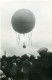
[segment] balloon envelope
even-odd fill
[[[27,33],[31,31],[34,27],[35,23],[35,19],[34,14],[30,11],[26,9],[21,9],[17,11],[16,11],[12,17],[11,22],[14,30],[19,33]]]

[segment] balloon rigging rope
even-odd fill
[[[29,44],[32,45],[32,32],[28,34]]]
[[[20,34],[18,34],[18,46],[20,42]]]
[[[32,32],[31,32],[29,33],[28,34],[28,35],[23,34],[24,40],[23,41],[23,45],[27,46],[25,45],[30,44],[32,47]],[[20,38],[21,34],[15,32],[17,37],[17,42],[19,46],[20,43]]]
[[[15,32],[17,37],[17,42],[19,46],[20,43],[20,34]]]

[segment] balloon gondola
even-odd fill
[[[23,44],[23,48],[26,48],[26,46],[27,45]]]
[[[22,33],[23,35],[27,33],[30,33],[33,29],[35,24],[35,17],[34,14],[30,10],[27,10],[27,9],[21,9],[16,11],[12,17],[11,22],[12,23],[12,26],[15,31],[16,32],[18,33],[18,44],[20,42],[20,36]],[[29,34],[28,38],[29,38],[29,42],[31,40],[31,37],[32,35]],[[25,45],[25,42],[23,43],[23,48],[24,48],[24,46],[27,46]],[[20,35],[19,34],[20,34]],[[30,36],[30,37],[29,36]],[[25,48],[26,48],[26,47]]]

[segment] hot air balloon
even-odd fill
[[[25,9],[19,9],[21,10],[17,10],[12,17],[11,21],[13,29],[16,31],[14,32],[18,32],[17,33],[25,35],[27,33],[31,32],[33,29],[35,25],[35,17],[33,13],[29,10]],[[29,42],[31,38],[31,34],[28,36],[29,40]],[[18,35],[18,39],[20,42],[20,35]],[[24,45],[26,47],[25,43],[23,46],[24,49]]]

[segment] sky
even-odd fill
[[[35,56],[38,55],[37,51],[39,48],[44,47],[48,48],[49,51],[52,51],[52,0],[0,0],[0,9],[1,7],[0,12],[0,22],[1,20],[0,27],[0,55],[1,57],[4,53],[5,50],[7,52],[7,56],[11,56],[14,55],[14,54],[18,56],[19,55],[26,54],[27,52],[28,56],[30,54],[34,54]],[[27,9],[32,11],[35,17],[35,25],[33,30],[32,31],[32,41],[33,45],[32,46],[28,45],[27,46],[26,50],[25,48],[24,50],[21,43],[20,46],[17,45],[17,39],[16,34],[12,27],[11,22],[11,18],[12,16],[15,12],[16,11],[20,9]],[[23,37],[20,39],[22,39],[21,42],[22,44],[23,42]]]

